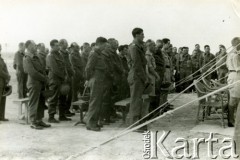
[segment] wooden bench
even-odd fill
[[[80,111],[80,120],[73,125],[75,126],[79,124],[84,124],[83,119],[83,110],[82,105],[88,103],[88,101],[80,100],[76,101],[71,103],[71,107],[76,106],[78,106]]]
[[[115,103],[114,105],[116,106],[120,106],[120,111],[121,109],[123,121],[125,122],[128,111],[130,106],[130,103],[131,99],[129,98],[125,98],[127,99],[124,99]],[[143,102],[145,102],[149,100],[149,96],[148,95],[144,95],[142,96]]]
[[[23,119],[25,118],[26,124],[30,123],[28,122],[29,120],[29,109],[28,111],[29,107],[28,106],[29,98],[22,98],[24,99],[20,99],[14,100],[12,101],[18,105],[18,118],[22,120]],[[25,105],[24,113],[23,115],[22,108],[23,104]]]

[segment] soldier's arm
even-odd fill
[[[35,69],[30,58],[29,57],[25,57],[23,61],[23,63],[24,71],[28,74],[34,79],[44,82],[46,82],[47,78],[46,80],[46,77]]]
[[[7,80],[11,77],[10,76],[8,72],[3,69],[5,68],[0,67],[0,78],[4,78],[2,79]]]
[[[96,56],[97,53],[96,52],[92,52],[89,56],[87,64],[85,70],[86,74],[86,78],[88,81],[91,77],[93,73],[95,65],[97,62],[97,54]]]
[[[65,77],[63,73],[65,71],[60,70],[58,65],[56,61],[53,56],[49,55],[47,58],[47,62],[48,66],[53,74],[58,77],[62,79],[66,78]]]

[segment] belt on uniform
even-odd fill
[[[229,70],[229,72],[236,72],[236,70]]]
[[[170,66],[165,66],[165,68],[170,68]]]

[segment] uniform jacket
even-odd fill
[[[222,66],[219,68],[223,69],[227,69],[226,63],[225,65],[222,64],[226,62],[227,58],[226,54],[227,56],[227,53],[226,52],[222,53],[223,52],[217,52],[216,55],[216,67]]]
[[[96,80],[100,81],[104,81],[106,75],[106,71],[107,67],[105,62],[104,57],[100,50],[96,48],[94,48],[91,52],[89,56],[87,64],[85,69],[86,75],[86,79],[89,80],[94,77]]]
[[[71,65],[72,65],[73,69],[75,74],[73,75],[77,78],[82,79],[84,76],[84,69],[82,57],[81,57],[79,52],[73,52],[75,51],[71,52],[69,56]]]
[[[177,66],[178,70],[184,69],[185,71],[185,69],[193,71],[192,70],[192,60],[190,55],[188,54],[182,54],[181,61],[179,58],[179,62],[176,63],[180,66]]]
[[[49,68],[49,72],[48,76],[51,84],[52,83],[60,84],[64,81],[66,74],[66,70],[64,60],[60,53],[57,51],[51,51],[51,53],[47,56],[47,60],[46,62],[48,70]]]
[[[1,53],[0,56],[0,85],[2,86],[6,84],[6,80],[8,79],[9,75],[9,74],[6,64],[1,56]]]
[[[130,45],[129,48],[129,59],[130,65],[131,67],[129,72],[128,79],[129,83],[131,83],[135,80],[140,79],[144,84],[147,78],[146,72],[146,68],[147,62],[145,56],[145,51],[143,45],[138,42],[134,40]]]
[[[208,63],[211,61],[216,57],[211,53],[204,53],[204,56],[202,56],[201,63],[201,67],[203,67],[203,70],[202,68],[203,72],[205,72],[210,68],[211,68],[214,63],[215,62],[211,63]]]
[[[24,73],[23,67],[23,63],[24,53],[19,51],[15,53],[14,62],[15,66],[16,64],[16,69],[17,73],[21,73],[19,74]]]
[[[198,69],[201,67],[201,58],[202,60],[203,52],[202,51],[198,51],[194,53],[193,53],[191,57],[192,59],[193,68]]]
[[[59,51],[62,56],[64,60],[65,65],[67,74],[68,77],[71,78],[73,76],[74,72],[72,65],[70,62],[69,56],[69,52],[65,50],[66,51],[61,50]]]
[[[41,63],[46,70],[46,56],[47,58],[46,53],[42,52],[38,52],[37,56],[39,57]]]
[[[103,51],[103,52],[109,55],[110,57],[111,64],[112,68],[111,70],[113,77],[113,82],[116,83],[116,82],[120,82],[120,81],[122,77],[123,72],[123,68],[122,65],[121,60],[117,54],[116,51],[115,51],[110,48],[107,49]]]
[[[23,66],[25,73],[29,74],[28,75],[28,79],[27,84],[28,87],[39,84],[43,83],[47,81],[45,69],[43,65],[41,63],[39,57],[35,54],[34,54],[27,52],[23,60]]]

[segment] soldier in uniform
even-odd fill
[[[43,43],[39,43],[37,46],[38,50],[37,55],[39,58],[41,63],[46,70],[46,60],[47,54],[45,46]]]
[[[168,94],[172,86],[173,76],[173,69],[171,60],[169,56],[169,54],[172,50],[172,46],[169,39],[166,38],[162,40],[163,42],[162,55],[163,53],[164,64],[165,70],[161,86],[160,87],[160,100],[159,104],[160,106],[165,103],[167,102]],[[173,109],[171,104],[166,104],[166,110],[168,110]]]
[[[25,44],[21,42],[20,44],[19,42],[19,50],[15,53],[14,62],[14,69],[16,69],[16,73],[18,85],[18,98],[25,98],[27,95],[27,87],[26,85],[27,81],[27,77],[28,77],[26,73],[24,73],[23,68],[23,60],[25,49]]]
[[[75,115],[75,114],[70,112],[70,110],[72,99],[72,78],[74,74],[73,68],[69,58],[69,53],[67,49],[68,47],[68,43],[65,39],[61,39],[59,42],[60,49],[60,53],[63,58],[65,65],[66,75],[66,79],[65,83],[69,84],[70,88],[70,93],[69,91],[68,95],[60,95],[60,98],[63,100],[64,104],[65,116],[69,117]],[[71,120],[70,118],[66,118],[66,120]],[[80,61],[79,63],[81,63]],[[64,118],[63,120],[65,120]]]
[[[196,80],[201,74],[200,70],[201,66],[201,60],[203,55],[202,52],[200,52],[196,50],[194,50],[192,55],[191,57],[193,66],[192,66],[193,68],[192,69],[193,73],[196,73],[192,76],[194,76]]]
[[[210,54],[210,49],[209,45],[206,45],[204,46],[205,52],[201,59],[201,65],[202,69],[201,70],[202,74],[207,72],[213,65],[214,63],[215,65],[215,60],[212,60],[216,57],[211,53]],[[212,74],[210,74],[204,78],[206,78],[208,80],[212,79]]]
[[[183,47],[182,50],[182,55],[180,60],[176,63],[178,64],[177,69],[180,74],[180,79],[183,79],[191,75],[192,73],[192,62],[191,57],[188,52],[188,47]],[[181,91],[188,87],[191,83],[191,79],[189,79],[189,80],[181,85],[181,87],[180,91]]]
[[[5,118],[5,110],[6,98],[7,97],[3,96],[3,92],[6,86],[9,82],[11,77],[8,71],[7,66],[3,59],[1,55],[1,52],[2,48],[0,43],[0,121],[7,121],[9,120]]]
[[[79,51],[80,49],[79,45],[75,42],[73,43],[72,43],[70,47],[71,47],[72,51],[70,54],[70,61],[73,67],[75,73],[72,80],[72,102],[74,102],[78,100],[78,95],[80,92],[81,84],[85,83],[84,82],[83,73],[84,70],[83,65],[82,58]]]
[[[240,153],[240,83],[237,83],[229,89],[230,95],[229,106],[228,104],[229,112],[228,125],[229,127],[233,127],[235,122],[235,132],[234,137],[236,145],[236,149],[238,156]],[[235,82],[240,81],[240,37],[236,37],[234,38],[233,38],[231,43],[234,48],[234,52],[228,54],[226,63],[229,71],[228,80],[227,79],[228,84],[231,84]],[[234,112],[237,107],[236,120],[233,119],[235,119],[234,114]]]
[[[52,40],[50,43],[51,49],[52,49],[50,54],[47,56],[47,60],[46,62],[47,66],[49,69],[48,78],[49,76],[49,89],[53,91],[54,92],[52,96],[50,97],[48,101],[49,103],[48,110],[49,116],[49,120],[47,120],[51,123],[59,123],[59,121],[55,119],[54,115],[56,114],[56,110],[58,106],[59,112],[59,120],[63,121],[67,121],[72,120],[65,116],[65,99],[62,98],[60,91],[61,84],[62,84],[67,81],[67,76],[65,64],[64,59],[59,52],[59,44],[57,40]]]
[[[159,106],[160,102],[161,86],[163,81],[165,70],[165,62],[163,56],[162,50],[163,44],[162,40],[157,40],[156,43],[156,51],[154,55],[153,54],[155,61],[156,65],[156,69],[155,70],[158,74],[160,78],[159,81],[156,81],[155,88],[155,92],[156,96],[155,100],[152,105],[150,105],[150,112],[154,109]],[[155,106],[152,109],[151,106]]]
[[[225,63],[227,58],[226,54],[227,56],[227,54],[225,46],[221,45],[220,46],[220,52],[217,52],[216,55],[216,66],[218,69],[217,68],[218,79],[220,83],[226,84],[227,80],[227,76],[228,70],[226,65],[223,65],[223,63]]]
[[[145,52],[143,44],[144,34],[142,29],[140,28],[134,28],[132,32],[132,34],[134,39],[132,43],[130,44],[129,49],[130,58],[129,63],[130,61],[131,66],[128,77],[128,80],[130,87],[131,98],[130,103],[129,114],[128,112],[129,123],[132,124],[139,120],[140,118],[144,116],[143,113],[147,113],[144,110],[142,96],[144,92],[145,87],[148,82],[148,79],[146,73],[146,68],[147,62],[145,56]],[[142,128],[144,130],[148,128]]]
[[[86,74],[86,78],[87,80],[85,84],[86,85],[90,86],[90,95],[89,106],[88,111],[84,119],[86,123],[86,127],[88,130],[99,131],[100,131],[100,127],[98,123],[100,117],[100,113],[103,101],[104,90],[104,86],[106,77],[106,69],[107,69],[102,52],[105,48],[107,41],[106,39],[102,37],[98,37],[96,41],[96,45],[90,54],[89,57],[85,70]]]
[[[127,60],[128,50],[128,45],[122,45],[118,47],[119,55],[119,57],[121,61],[123,69],[122,79],[121,80],[120,95],[120,99],[122,100],[130,97],[130,90],[127,80],[129,69]]]
[[[42,91],[44,90],[44,86],[48,81],[44,66],[42,65],[40,60],[37,55],[37,48],[35,42],[29,39],[26,43],[27,52],[23,60],[23,66],[24,70],[28,75],[28,79],[27,86],[29,90],[29,113],[31,124],[31,128],[36,129],[41,129],[44,127],[50,127],[50,125],[43,122],[42,119],[44,116],[44,105],[45,101],[41,98],[42,96]]]

